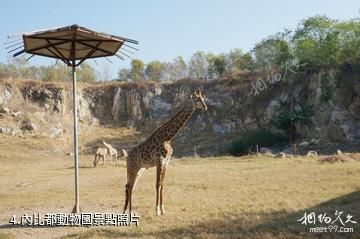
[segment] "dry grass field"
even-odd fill
[[[155,216],[155,169],[145,171],[134,193],[133,203],[136,211],[140,216],[140,226],[122,227],[105,226],[99,227],[11,227],[8,222],[13,213],[19,217],[25,213],[69,213],[73,206],[73,187],[74,181],[72,156],[66,156],[68,140],[56,141],[45,138],[28,136],[24,139],[11,137],[0,137],[0,238],[61,238],[65,239],[86,238],[314,238],[360,238],[360,213],[360,161],[355,161],[332,163],[321,163],[314,158],[310,159],[302,157],[287,159],[276,159],[263,156],[252,158],[246,157],[236,158],[232,157],[202,158],[197,159],[185,158],[172,160],[167,171],[164,190],[166,215],[159,217]],[[80,192],[82,212],[121,213],[124,200],[124,190],[126,170],[124,161],[119,167],[92,167],[93,155],[82,153],[80,157]],[[307,212],[326,213],[333,216],[336,209],[353,215],[358,224],[354,224],[354,233],[309,233],[310,226],[303,226],[298,220]],[[81,135],[80,140],[83,148],[99,136],[100,132],[91,136]],[[126,136],[114,133],[110,128],[102,131],[109,139]]]

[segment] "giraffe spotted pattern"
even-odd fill
[[[196,109],[207,110],[207,106],[204,101],[204,98],[199,90],[196,90],[191,96],[191,102],[187,105],[168,121],[154,131],[146,141],[130,150],[127,159],[127,183],[125,189],[125,197],[124,214],[128,208],[131,213],[132,209],[132,193],[137,181],[142,174],[144,170],[153,167],[157,167],[156,186],[156,214],[159,215],[165,213],[163,205],[163,182],[167,166],[173,153],[173,149],[171,145],[171,142],[177,134],[186,124]]]

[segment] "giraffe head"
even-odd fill
[[[206,105],[204,100],[205,96],[202,96],[202,94],[200,90],[196,90],[196,92],[195,90],[191,96],[192,101],[193,105],[195,108],[196,109],[201,109],[205,111],[206,111],[208,107],[206,106],[208,105]]]

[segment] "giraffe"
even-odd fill
[[[153,131],[146,141],[136,146],[129,151],[127,159],[127,182],[125,188],[125,203],[123,212],[125,213],[128,208],[130,214],[132,211],[132,192],[138,180],[144,171],[144,170],[152,167],[156,167],[156,215],[165,214],[163,203],[163,181],[165,176],[165,172],[173,152],[171,142],[177,134],[186,124],[196,109],[201,109],[206,112],[207,106],[204,101],[204,98],[199,90],[196,90],[191,96],[191,101],[181,110],[167,122]]]
[[[102,142],[104,146],[108,149],[108,155],[110,156],[110,160],[111,159],[113,164],[116,164],[118,157],[118,153],[116,149],[111,145],[105,142],[105,140],[102,141]]]
[[[108,149],[106,148],[99,147],[96,152],[95,154],[95,158],[93,163],[94,167],[96,167],[99,160],[101,158],[103,159],[103,163],[102,166],[104,167],[106,161],[106,157],[108,153]]]

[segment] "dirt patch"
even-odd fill
[[[320,162],[325,163],[330,163],[345,162],[354,161],[354,158],[351,157],[347,155],[332,155],[330,156],[326,156],[319,159]]]
[[[360,153],[350,153],[349,156],[350,157],[354,159],[355,160],[360,160]]]

